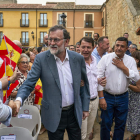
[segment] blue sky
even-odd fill
[[[17,0],[17,1],[20,5],[21,3],[24,4],[30,4],[28,3],[33,4],[45,4],[47,2],[76,2],[76,4],[80,5],[84,5],[82,4],[87,5],[102,5],[104,1],[105,2],[107,0]]]

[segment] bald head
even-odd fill
[[[48,34],[45,35],[43,40],[46,46],[48,46]]]
[[[18,47],[22,49],[22,44],[19,42],[21,41],[15,40],[12,42],[15,43]]]

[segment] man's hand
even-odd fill
[[[111,63],[123,71],[123,73],[129,77],[129,69],[124,65],[123,60],[120,59],[116,57],[117,58],[113,58],[112,60],[113,62]]]
[[[14,118],[17,111],[17,106],[14,102],[13,100],[10,100],[8,104],[8,106],[10,106],[12,110],[12,115]]]
[[[108,109],[107,108],[107,104],[105,99],[103,98],[104,99],[99,99],[99,104],[101,109],[102,108],[104,110]]]
[[[106,79],[106,77],[102,77],[104,78],[100,78],[99,77],[98,82],[101,86],[105,87],[107,82]]]
[[[10,78],[10,82],[13,83],[20,78],[20,72],[18,72],[18,68],[16,68],[13,74]]]
[[[16,113],[14,115],[16,116],[18,113],[20,109],[21,103],[19,100],[17,100],[13,103],[15,103],[17,107]]]
[[[87,112],[83,111],[83,115],[82,119],[85,120],[85,118],[89,116],[89,112]]]
[[[126,67],[123,62],[123,60],[118,58],[119,57],[113,58],[112,60],[113,62],[111,63],[120,69],[124,69],[124,67]]]

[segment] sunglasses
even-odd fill
[[[27,61],[22,61],[19,63],[24,64],[29,64],[29,62]]]

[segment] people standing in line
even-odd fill
[[[78,41],[76,44],[76,52],[79,53],[80,53],[80,43]]]
[[[103,36],[99,38],[98,41],[98,48],[95,48],[92,53],[92,57],[93,56],[96,58],[97,62],[98,63],[103,56],[106,55],[109,48],[110,47],[108,37],[107,36]]]
[[[63,139],[64,133],[66,128],[68,134],[69,140],[81,140],[81,130],[82,118],[85,119],[89,114],[89,107],[90,97],[88,79],[87,79],[85,63],[83,56],[75,52],[64,49],[68,46],[70,35],[64,27],[59,25],[54,25],[56,26],[51,27],[49,31],[49,38],[48,38],[50,50],[41,53],[37,55],[34,62],[31,70],[28,75],[27,79],[18,91],[17,98],[15,102],[19,111],[20,107],[22,103],[28,96],[33,89],[38,79],[40,78],[42,82],[43,91],[42,108],[41,115],[42,121],[45,127],[48,131],[49,140],[56,140]],[[84,86],[80,87],[81,80],[85,81],[84,82]]]
[[[133,43],[130,41],[128,39],[129,35],[128,33],[124,33],[123,36],[124,37],[128,40],[128,49],[127,48],[126,54],[129,55],[130,55],[129,46]]]
[[[139,110],[140,106],[140,81],[136,82],[134,80],[130,80],[129,87],[128,85],[129,101],[128,109],[127,122],[126,124],[128,131],[129,131],[134,134],[129,138],[127,139],[132,139],[132,138],[136,140],[140,140],[140,108]],[[137,69],[138,69],[140,75],[140,52],[138,51],[134,51],[131,55],[135,60],[137,65]]]
[[[132,53],[138,50],[137,47],[137,45],[135,44],[131,44],[129,47],[130,55],[130,57]]]
[[[140,79],[140,78],[134,58],[130,57],[130,56],[125,54],[125,53],[128,48],[128,41],[125,37],[120,37],[116,40],[115,44],[115,48],[114,52],[104,56],[100,61],[98,64],[98,76],[99,78],[104,77],[106,77],[107,82],[105,87],[103,89],[103,87],[99,85],[98,91],[99,97],[99,103],[101,110],[101,116],[102,120],[101,125],[101,140],[110,140],[110,134],[113,118],[115,118],[115,126],[114,131],[113,140],[123,140],[126,122],[128,110],[128,88],[130,79],[133,79],[137,83]]]
[[[75,49],[74,45],[70,45],[69,48],[70,51],[75,51]]]
[[[93,125],[96,117],[98,107],[98,103],[99,99],[97,98],[98,94],[97,88],[99,83],[103,86],[105,86],[106,82],[106,79],[104,78],[100,80],[97,79],[97,65],[96,58],[93,56],[91,54],[94,48],[94,42],[92,38],[90,37],[83,37],[80,41],[80,49],[81,55],[83,55],[85,60],[87,75],[89,83],[90,95],[90,99],[89,112],[89,116],[84,120],[82,120],[82,125],[81,130],[82,140],[89,140],[89,135],[92,130]]]

